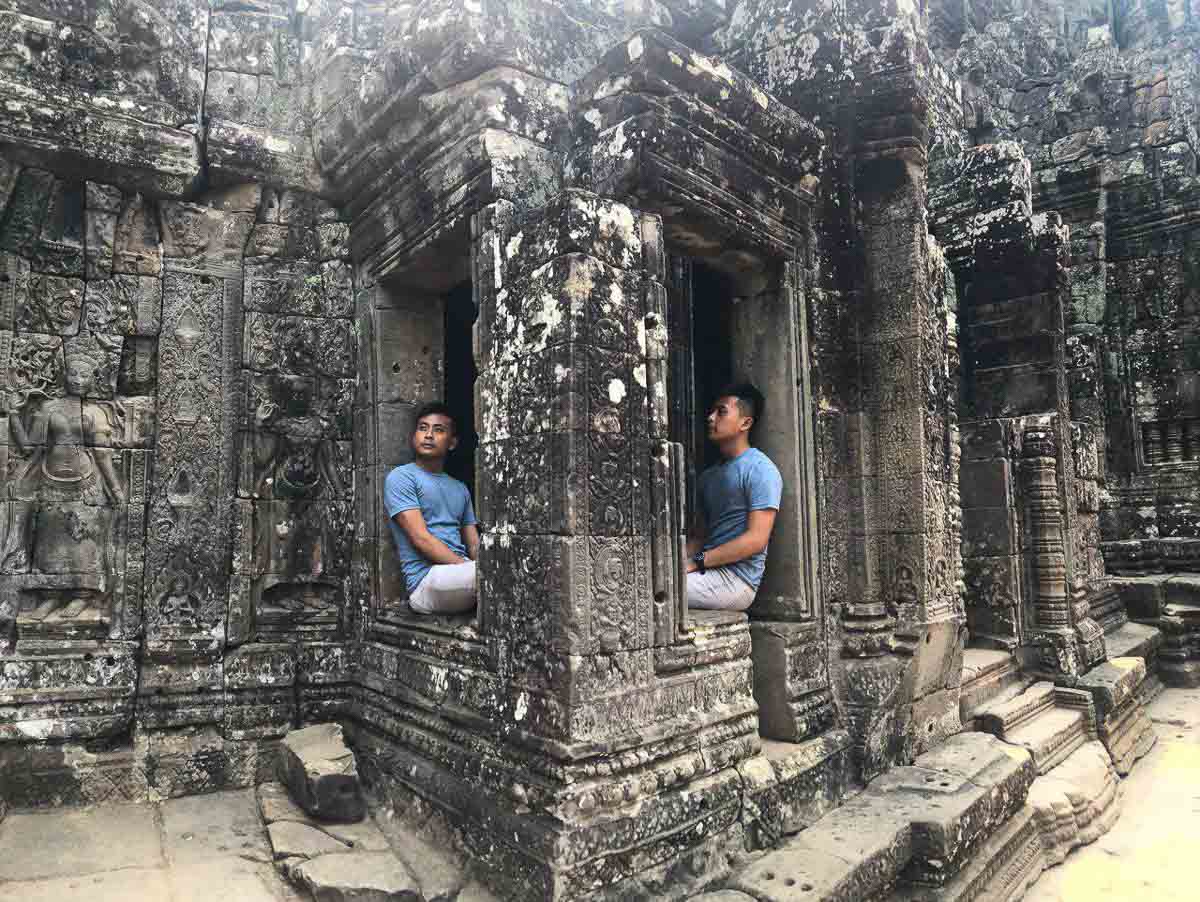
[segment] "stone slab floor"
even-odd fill
[[[1149,902],[1193,902],[1200,897],[1200,878],[1195,867],[1200,860],[1200,690],[1166,689],[1148,709],[1159,741],[1122,782],[1121,814],[1111,831],[1094,843],[1073,852],[1062,865],[1048,869],[1025,896],[1025,902],[1092,902],[1098,900]]]
[[[10,813],[0,826],[0,902],[219,902],[300,902],[301,897],[275,872],[269,843],[252,789],[178,799],[155,805],[106,805],[93,808]]]
[[[10,814],[0,826],[0,902],[214,902],[227,899],[243,902],[300,902],[300,898],[276,872],[271,862],[271,849],[251,789],[174,800],[155,805],[118,805]],[[1200,690],[1165,690],[1149,709],[1160,741],[1122,784],[1122,814],[1111,832],[1045,873],[1026,896],[1026,902],[1093,902],[1100,899],[1169,902],[1200,899],[1195,865],[1200,859]]]

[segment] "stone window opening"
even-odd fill
[[[480,505],[476,488],[476,454],[478,446],[475,395],[476,366],[473,335],[477,312],[470,279],[435,294],[414,291],[403,285],[381,286],[382,305],[376,312],[378,379],[376,406],[380,447],[377,480],[381,518],[378,549],[380,588],[380,606],[377,621],[392,622],[429,631],[457,633],[465,628],[476,630],[481,622],[481,602],[471,612],[459,615],[426,615],[413,613],[408,606],[408,594],[388,525],[381,492],[389,471],[414,459],[411,443],[416,411],[427,402],[440,401],[449,406],[456,424],[458,444],[446,459],[445,473],[467,484],[477,513]]]
[[[813,546],[815,473],[812,468],[811,424],[806,414],[808,375],[802,363],[808,357],[801,295],[783,267],[774,268],[760,263],[745,271],[720,269],[705,261],[671,254],[668,269],[668,425],[671,441],[682,447],[686,476],[683,519],[685,531],[691,531],[698,509],[697,483],[700,472],[720,459],[718,450],[707,441],[705,419],[710,404],[724,387],[736,381],[751,381],[765,393],[766,401],[750,442],[770,457],[784,476],[784,500],[772,534],[766,572],[755,600],[746,614],[687,610],[685,591],[679,602],[681,633],[743,619],[804,618],[814,616],[816,593],[816,566]]]

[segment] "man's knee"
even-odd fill
[[[475,605],[475,565],[473,561],[455,565],[436,565],[431,568],[410,598],[410,608],[418,613],[429,614],[457,614],[469,612]]]
[[[696,572],[687,574],[687,602],[689,609],[716,610],[743,612],[751,606],[755,596],[755,591],[735,578],[727,579],[719,579],[717,571],[711,570],[704,574]]]

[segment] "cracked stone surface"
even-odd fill
[[[210,902],[217,898],[243,902],[301,902],[305,897],[284,882],[271,864],[265,828],[258,817],[253,790],[240,790],[172,800],[160,804],[104,805],[88,808],[32,812],[14,811],[0,825],[0,902]]]

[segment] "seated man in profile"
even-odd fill
[[[781,500],[783,478],[768,456],[750,445],[750,434],[763,409],[763,393],[747,382],[725,388],[713,404],[707,418],[707,438],[718,446],[722,460],[704,471],[698,481],[699,521],[687,543],[687,599],[689,608],[744,611],[752,604],[764,571],[769,539]]]
[[[407,585],[411,610],[425,614],[459,614],[471,610],[476,604],[476,561],[480,539],[468,486],[444,472],[447,454],[457,446],[456,424],[448,408],[442,403],[429,403],[418,410],[412,441],[415,461],[393,469],[385,479],[384,498],[391,530]]]

